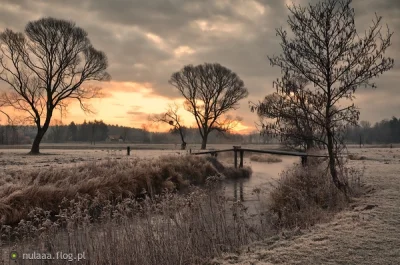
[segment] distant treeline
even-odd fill
[[[393,143],[400,143],[400,119],[393,117],[389,120],[386,119],[376,123],[375,125],[371,126],[371,123],[366,121],[361,121],[358,126],[353,127],[348,129],[347,133],[345,138],[347,143],[360,143],[365,144],[386,143],[384,144]]]
[[[82,142],[86,142],[94,144],[98,142],[122,142],[145,143],[163,144],[168,143],[180,144],[181,142],[178,133],[173,131],[165,132],[152,132],[145,128],[134,128],[116,125],[107,124],[100,120],[84,121],[81,125],[73,122],[67,125],[51,125],[42,142],[53,143]],[[5,126],[0,126],[0,144],[30,144],[36,133],[36,126],[19,126],[7,125]],[[215,131],[210,134],[207,142],[212,144],[221,143],[263,143],[276,142],[276,139],[272,139],[266,136],[261,136],[256,132],[249,135],[234,134],[229,132],[224,134]],[[201,143],[201,137],[197,128],[189,128],[185,130],[187,144],[196,144]]]
[[[125,142],[162,144],[169,143],[180,144],[180,136],[175,132],[152,132],[144,128],[136,128],[106,124],[102,121],[95,120],[90,122],[85,121],[81,124],[77,124],[73,122],[67,125],[52,125],[44,137],[44,142],[51,143],[82,142],[90,142],[94,144],[97,142]],[[366,121],[360,121],[359,126],[355,126],[348,129],[345,138],[346,143],[354,143],[371,144],[380,143],[384,144],[395,143],[400,143],[400,119],[393,117],[391,120],[385,119],[372,126],[370,122]],[[36,132],[36,126],[30,126],[0,125],[0,144],[4,145],[9,144],[31,144]],[[226,133],[222,135],[217,132],[211,132],[209,139],[209,143],[213,144],[220,143],[250,143],[259,144],[276,143],[279,139],[265,135],[264,137],[257,132],[245,135],[230,133]],[[188,144],[201,143],[201,138],[197,128],[189,128],[185,131]]]

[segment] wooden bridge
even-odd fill
[[[301,162],[304,167],[307,163],[307,157],[329,157],[326,155],[320,155],[308,154],[304,152],[296,152],[276,150],[261,150],[257,149],[241,148],[241,146],[233,146],[233,148],[231,149],[214,150],[202,151],[193,153],[190,148],[190,154],[193,155],[211,154],[211,155],[216,157],[218,153],[227,152],[234,152],[234,164],[236,169],[239,165],[239,169],[243,167],[243,162],[244,152],[249,152],[260,153],[280,155],[291,156],[296,156],[301,157]],[[240,201],[244,201],[243,186],[243,181],[239,181],[239,191]],[[234,182],[234,200],[237,201],[238,197],[238,182],[236,179]],[[238,164],[238,153],[240,159]]]
[[[211,154],[211,155],[216,157],[218,153],[225,152],[234,152],[234,164],[236,169],[238,166],[238,153],[240,158],[239,163],[239,168],[243,168],[243,160],[244,152],[261,153],[270,154],[281,155],[292,156],[296,156],[301,157],[301,159],[302,165],[306,165],[307,161],[307,157],[329,157],[326,155],[322,155],[308,154],[304,152],[293,152],[289,151],[273,150],[263,150],[255,149],[241,148],[241,146],[233,146],[233,148],[231,149],[213,150],[197,152],[193,153],[190,149],[190,154],[192,155]]]

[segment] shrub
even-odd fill
[[[349,154],[348,157],[349,160],[367,160],[367,157],[358,155],[356,154]]]
[[[182,191],[191,185],[203,185],[209,176],[219,176],[229,178],[248,177],[251,171],[244,169],[232,169],[226,168],[215,159],[192,156],[183,156],[178,158],[173,156],[165,156],[158,159],[128,160],[113,160],[97,163],[90,163],[71,168],[52,168],[48,170],[38,170],[22,173],[20,182],[10,184],[0,187],[0,222],[4,224],[15,223],[26,218],[29,211],[35,208],[40,208],[55,215],[60,211],[60,205],[64,198],[68,200],[74,199],[78,194],[102,201],[108,200],[117,202],[127,198],[143,198],[145,193],[152,197],[165,191]]]
[[[277,228],[293,228],[297,227],[304,228],[315,224],[328,216],[327,213],[336,211],[346,205],[347,199],[345,195],[335,187],[329,174],[327,161],[319,159],[309,159],[307,167],[296,165],[288,170],[283,172],[276,185],[270,194],[269,208],[274,214],[273,225]],[[354,195],[360,185],[360,177],[363,173],[354,169],[350,170],[347,168],[343,167],[338,170],[340,177],[344,182],[349,184],[349,190]]]
[[[279,157],[274,155],[264,154],[263,155],[257,154],[253,154],[255,155],[251,155],[250,158],[251,161],[259,162],[274,163],[282,162],[282,159]]]

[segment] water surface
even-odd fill
[[[237,181],[227,181],[224,188],[225,195],[228,199],[233,201],[240,200],[244,202],[244,204],[252,208],[258,206],[260,200],[260,196],[266,196],[271,189],[273,184],[278,180],[282,171],[288,169],[292,164],[300,162],[300,157],[286,156],[280,156],[282,162],[275,163],[257,162],[252,161],[248,158],[244,158],[244,166],[250,166],[253,172],[251,177],[249,179]],[[262,193],[259,195],[253,191],[257,189]]]

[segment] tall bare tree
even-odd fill
[[[337,162],[337,152],[343,145],[339,136],[346,126],[350,124],[356,124],[359,117],[359,111],[351,102],[354,98],[354,94],[360,86],[377,87],[371,80],[394,66],[394,60],[383,55],[391,43],[392,33],[387,26],[387,31],[382,33],[381,21],[382,17],[376,16],[371,25],[363,37],[358,35],[354,21],[355,17],[354,10],[351,6],[352,0],[326,0],[307,7],[296,6],[288,7],[290,12],[288,23],[293,37],[289,37],[287,32],[281,28],[276,30],[277,34],[281,40],[282,54],[269,58],[271,65],[280,67],[284,74],[280,84],[284,87],[292,76],[299,76],[309,81],[311,85],[295,88],[303,93],[307,93],[307,100],[320,106],[308,113],[316,126],[323,126],[326,138],[323,142],[327,148],[329,156],[329,168],[334,184],[345,193],[347,189],[346,183],[339,179],[336,168]],[[290,89],[287,89],[287,94],[291,93]]]
[[[204,149],[206,148],[208,136],[211,131],[216,130],[223,132],[232,129],[233,120],[226,115],[230,110],[237,109],[238,102],[242,99],[248,97],[248,92],[244,85],[244,82],[239,78],[237,74],[233,72],[229,69],[217,63],[212,64],[206,63],[198,66],[189,65],[185,66],[178,72],[172,74],[169,83],[178,89],[186,101],[184,105],[186,110],[194,115],[202,141],[201,148]]]
[[[261,133],[280,137],[285,145],[292,149],[300,149],[308,151],[314,147],[320,145],[324,138],[324,129],[322,124],[315,122],[314,118],[318,113],[318,109],[322,108],[323,102],[313,102],[308,92],[304,89],[308,82],[307,80],[301,77],[292,77],[283,85],[274,82],[277,91],[266,96],[263,101],[256,104],[251,103],[251,111],[256,111],[261,121]]]
[[[37,128],[37,133],[32,145],[30,154],[39,154],[39,146],[42,139],[49,127],[52,116],[55,110],[65,111],[71,98],[79,101],[81,108],[85,111],[90,111],[87,104],[86,100],[99,96],[100,88],[83,85],[89,81],[101,81],[110,80],[110,75],[105,71],[108,65],[106,55],[92,46],[86,32],[72,22],[53,18],[43,18],[27,24],[24,33],[20,33],[7,29],[0,35],[0,49],[1,53],[0,64],[0,79],[9,85],[11,91],[2,95],[4,101],[16,110],[25,112],[31,117]]]
[[[180,116],[178,113],[179,109],[179,105],[175,103],[169,105],[165,113],[158,114],[152,115],[148,118],[152,121],[155,122],[161,122],[166,123],[172,126],[173,127],[172,132],[176,132],[180,134],[181,140],[181,150],[185,150],[187,144],[185,140],[187,129],[183,124]]]

